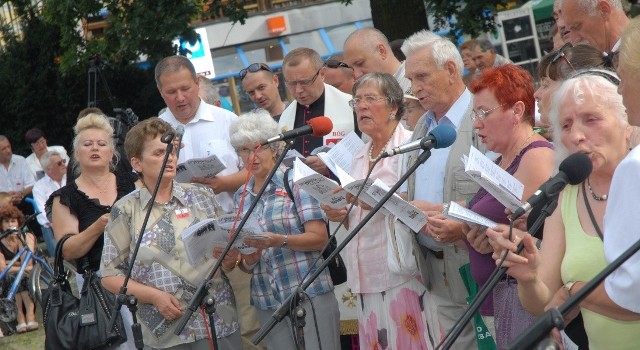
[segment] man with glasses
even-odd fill
[[[325,83],[334,87],[347,94],[352,94],[352,89],[355,81],[353,68],[343,62],[343,55],[334,55],[325,61]]]
[[[331,119],[333,123],[333,131],[322,138],[307,136],[295,138],[294,148],[306,157],[306,164],[318,172],[327,175],[328,171],[323,162],[317,156],[310,156],[311,151],[319,147],[339,142],[342,138],[355,129],[356,123],[353,111],[349,105],[352,96],[344,93],[330,85],[324,83],[325,66],[320,56],[315,50],[307,48],[299,48],[293,50],[286,55],[283,61],[283,73],[286,87],[297,102],[291,103],[284,111],[279,122],[280,127],[289,130],[299,127],[304,126],[309,119],[319,116],[325,116]]]
[[[45,214],[45,204],[51,194],[55,191],[66,185],[67,160],[57,151],[47,151],[41,156],[40,161],[41,165],[44,170],[45,174],[42,178],[35,183],[33,187],[33,197],[38,209],[41,214],[37,216],[37,221],[41,226],[45,243],[46,243],[49,256],[53,256],[55,249],[55,241],[51,224]]]
[[[473,97],[462,80],[464,69],[462,58],[457,48],[452,42],[424,29],[405,39],[402,49],[406,56],[406,76],[411,82],[412,93],[427,112],[418,120],[411,141],[422,138],[439,125],[446,124],[455,128],[457,133],[456,141],[448,148],[431,150],[431,157],[417,169],[400,190],[406,192],[408,199],[429,215],[429,226],[417,235],[419,248],[413,253],[425,259],[417,259],[427,289],[431,291],[437,307],[438,317],[445,331],[449,331],[465,311],[467,292],[458,269],[469,262],[467,251],[457,246],[465,236],[449,236],[431,231],[429,227],[444,222],[442,215],[443,203],[466,201],[476,193],[478,187],[465,173],[461,157],[469,152],[471,145],[484,152],[484,148],[473,131],[472,120]],[[477,348],[473,326],[467,325],[454,345],[454,349],[468,349]],[[405,168],[413,165],[420,151],[405,154]]]
[[[508,59],[501,55],[497,54],[493,45],[489,40],[483,39],[476,40],[476,46],[472,50],[473,60],[476,66],[476,76],[480,76],[479,75],[483,69],[489,68],[496,67],[506,64],[511,64],[512,62]]]
[[[345,62],[354,69],[354,76],[356,80],[366,73],[374,72],[387,73],[393,75],[398,82],[404,92],[407,92],[411,86],[410,82],[405,78],[405,64],[397,59],[394,54],[387,38],[383,33],[374,28],[363,28],[355,31],[348,36],[343,46]]]
[[[279,85],[279,78],[277,74],[274,74],[270,67],[264,63],[253,63],[246,68],[241,70],[239,75],[242,83],[242,87],[252,102],[259,108],[267,110],[274,120],[279,121],[281,115],[287,106],[282,100],[278,89]]]

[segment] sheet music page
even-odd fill
[[[199,177],[212,178],[227,167],[224,164],[216,155],[212,155],[205,158],[194,158],[182,163],[177,166],[175,180],[180,183],[189,183],[193,177]]]
[[[513,211],[523,204],[520,202],[524,189],[524,185],[517,179],[494,163],[471,145],[469,156],[465,165],[465,170],[467,174],[506,207]]]
[[[346,200],[346,191],[342,190],[334,194],[334,190],[340,185],[338,183],[316,172],[299,159],[294,160],[293,175],[293,181],[310,195],[318,200],[322,203],[336,209],[345,207],[347,203]]]
[[[446,212],[442,214],[446,216],[459,221],[463,221],[472,224],[478,224],[485,227],[494,227],[498,225],[491,220],[464,207],[453,201],[451,201]]]
[[[419,232],[427,223],[427,216],[419,209],[410,203],[402,199],[398,194],[394,194],[387,201],[383,207],[390,212],[415,232]],[[366,192],[378,202],[389,192],[390,187],[380,180],[376,179]]]
[[[361,151],[365,144],[358,136],[355,132],[352,131],[338,143],[331,148],[327,153],[329,157],[333,160],[333,162],[346,171],[351,172],[351,166],[354,155]]]

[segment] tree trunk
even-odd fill
[[[424,29],[428,29],[428,25],[424,1],[422,0],[404,0],[400,1],[378,0],[370,0],[373,24],[375,28],[383,32],[391,42],[396,39],[403,39],[420,30]]]

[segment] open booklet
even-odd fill
[[[385,204],[384,207],[415,232],[419,232],[427,223],[427,216],[419,209],[410,203],[402,199],[399,195],[394,193]],[[377,178],[366,192],[377,201],[379,201],[389,192],[390,187]]]
[[[225,164],[215,155],[204,158],[195,158],[177,165],[175,181],[182,183],[189,183],[193,177],[201,177],[210,178],[216,175],[226,168]]]
[[[468,175],[507,208],[514,211],[522,205],[521,200],[525,186],[518,180],[506,171],[493,162],[473,146],[470,147],[469,157],[463,156],[462,160],[465,165],[465,172]]]
[[[343,190],[334,194],[334,190],[339,187],[338,183],[316,172],[299,159],[295,159],[293,166],[293,181],[310,195],[318,200],[322,203],[337,209],[346,206],[346,192]]]
[[[336,167],[339,167],[350,173],[352,161],[355,155],[361,151],[364,146],[364,142],[360,139],[356,133],[352,131],[348,134],[338,143],[334,145],[331,149],[326,152],[318,152],[316,155],[322,160],[332,173],[337,176]]]
[[[471,225],[476,224],[489,228],[497,227],[497,224],[491,220],[464,207],[457,203],[452,201],[447,207],[443,214],[448,217],[456,220],[464,222]]]
[[[189,227],[182,232],[181,235],[189,262],[193,267],[201,263],[204,258],[213,258],[213,249],[216,247],[226,247],[232,226],[235,219],[235,214],[227,214],[216,218],[211,218],[203,220]],[[242,254],[252,254],[258,250],[252,247],[247,246],[244,242],[244,238],[261,239],[269,239],[260,233],[261,231],[256,221],[251,219],[246,222],[239,236],[234,243],[233,247],[239,249]]]

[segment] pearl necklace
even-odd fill
[[[372,157],[372,151],[374,147],[373,146],[373,141],[370,148],[369,149],[368,154],[369,160],[370,162],[374,162],[379,158],[389,145],[392,139],[395,132],[395,127],[394,130],[385,145],[381,150],[377,156],[376,158]]]
[[[596,195],[593,191],[590,182],[590,178],[587,178],[587,182],[588,188],[591,194],[593,199],[597,201],[606,201],[608,198],[608,194],[604,194],[601,196]]]

